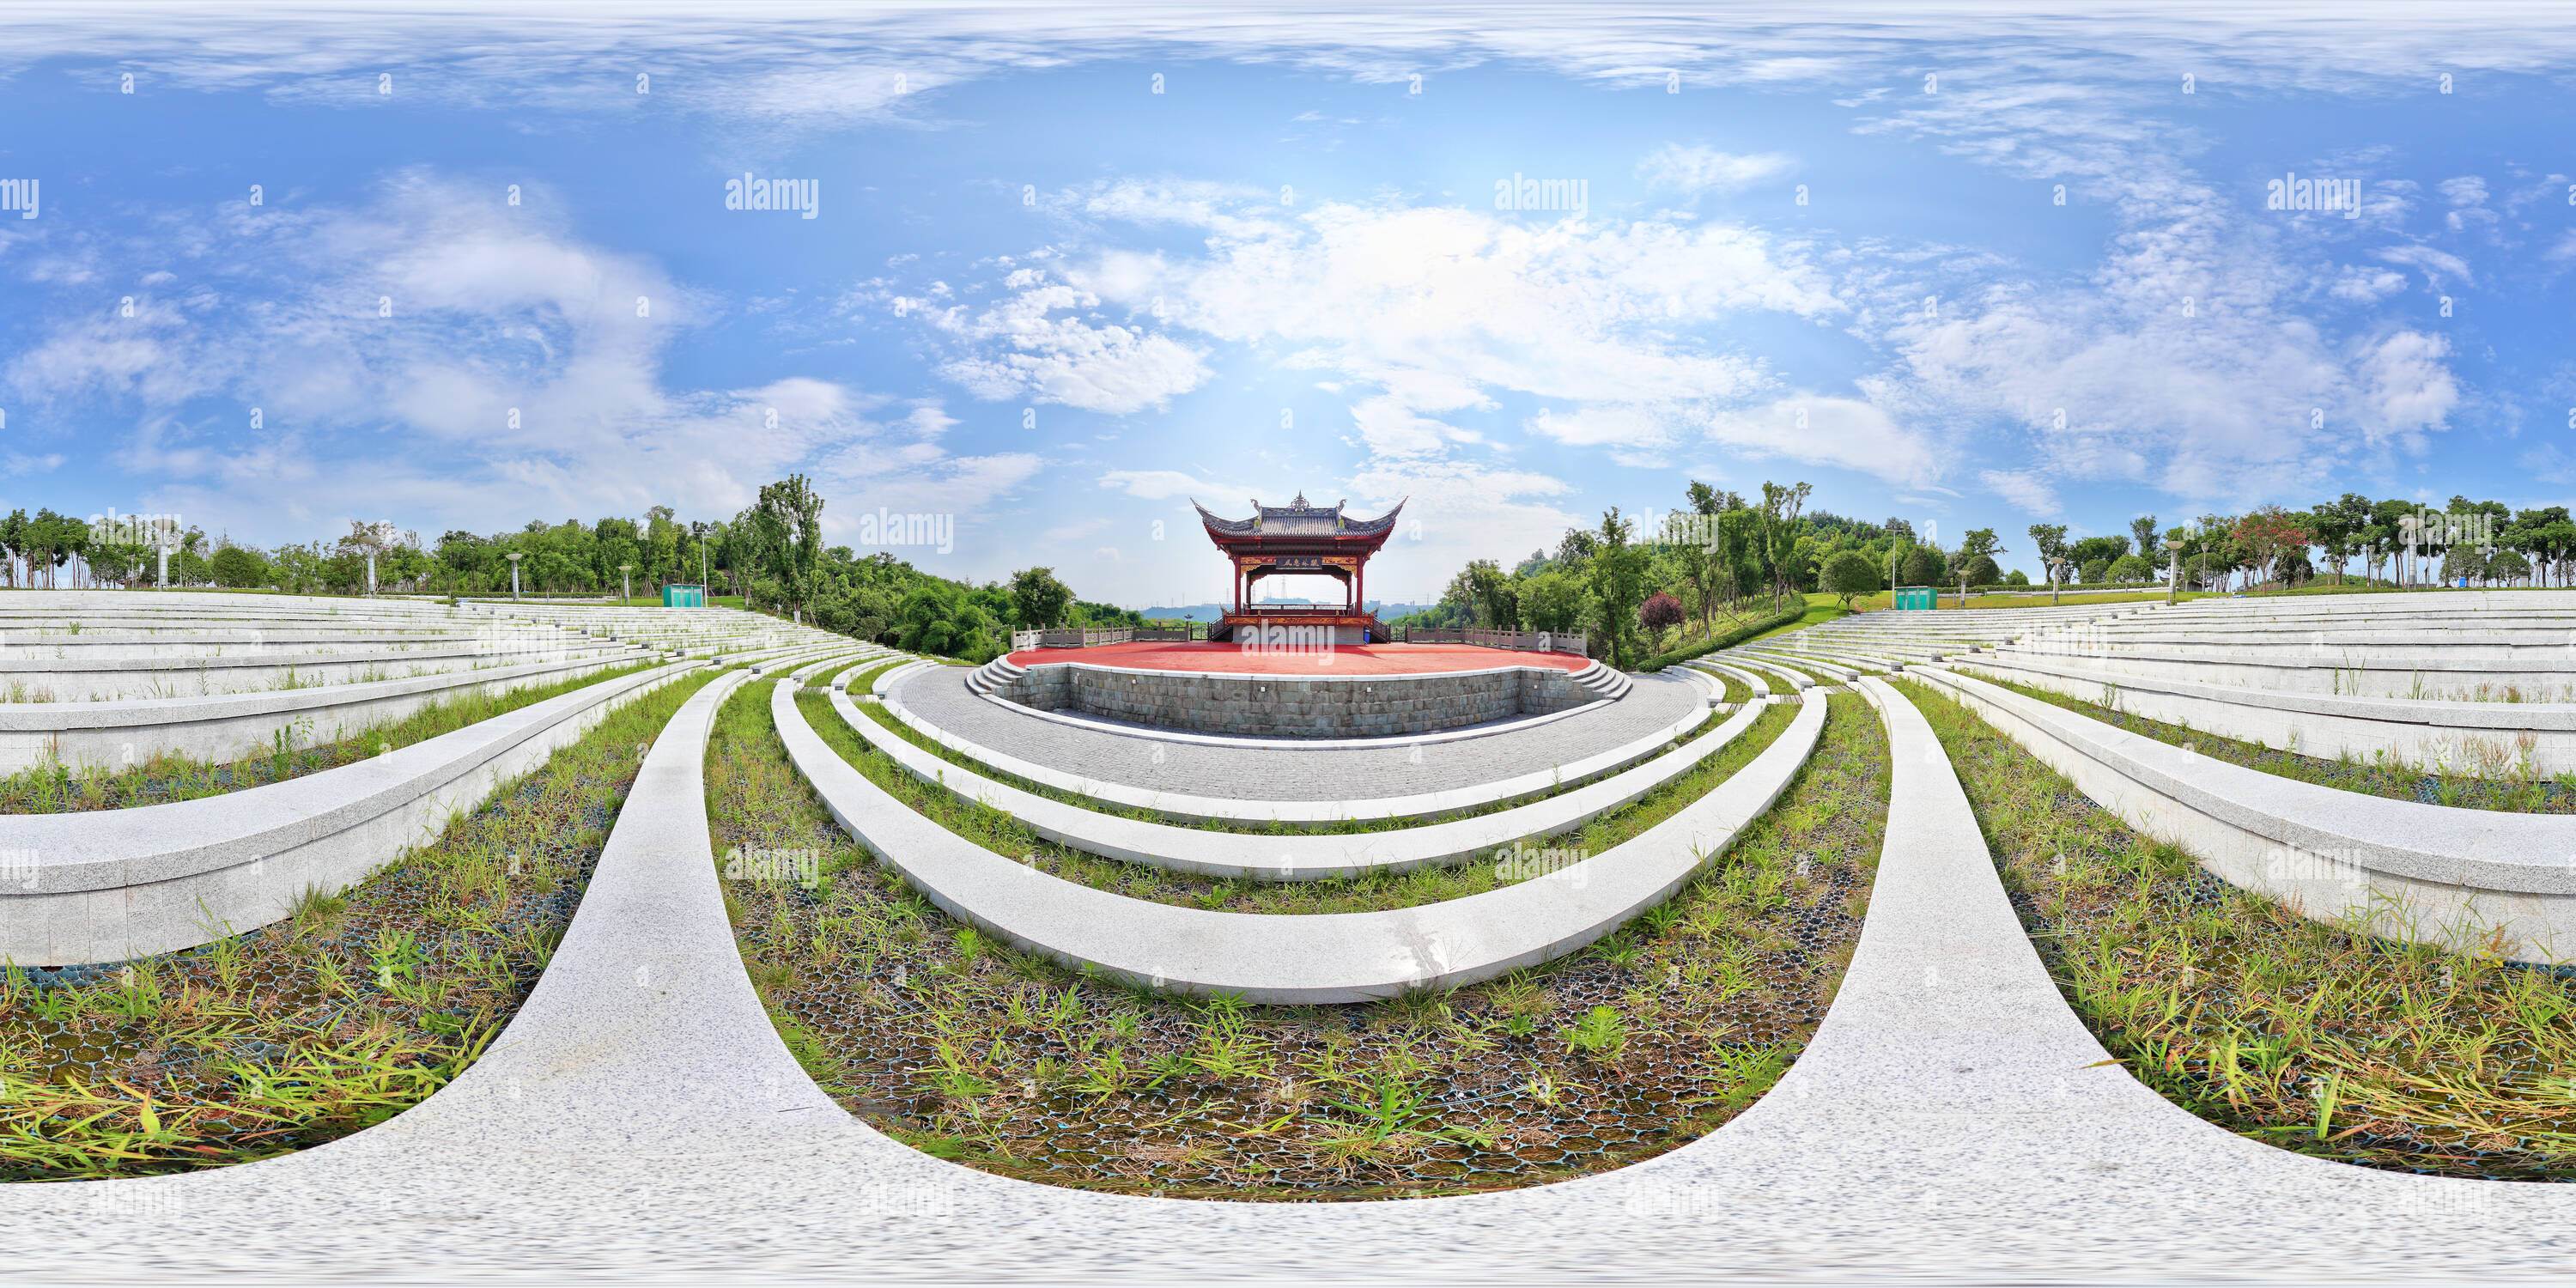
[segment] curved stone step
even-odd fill
[[[1147,810],[1166,818],[1303,823],[1424,817],[1481,808],[1553,790],[1623,769],[1658,752],[1704,723],[1711,704],[1705,690],[1692,688],[1693,700],[1680,718],[1648,734],[1570,762],[1490,780],[1472,787],[1405,795],[1344,800],[1254,799],[1197,795],[1100,780],[1060,770],[970,741],[926,722],[892,697],[893,688],[918,671],[940,663],[927,661],[888,669],[873,685],[874,694],[908,728],[994,772],[1014,776],[1066,794],[1118,808]],[[1298,754],[1333,755],[1330,747],[1299,748]]]
[[[1711,792],[1625,843],[1548,876],[1433,905],[1368,913],[1284,915],[1220,912],[1145,902],[1068,882],[976,845],[879,790],[813,733],[788,691],[773,692],[773,716],[792,759],[840,824],[943,909],[1013,945],[1078,969],[1088,967],[1137,983],[1201,994],[1226,993],[1261,1004],[1328,1004],[1383,999],[1415,990],[1459,987],[1576,952],[1670,895],[1708,858],[1722,851],[1784,791],[1821,734],[1826,705],[1810,702],[1778,740]]]
[[[65,965],[119,961],[191,947],[282,920],[308,885],[336,892],[437,834],[452,813],[471,810],[501,783],[527,772],[586,732],[614,705],[697,669],[696,663],[679,663],[597,683],[386,754],[299,778],[205,798],[125,809],[62,814],[0,816],[0,849],[32,855],[32,866],[19,880],[0,888],[0,959],[24,965]]]
[[[2471,809],[2392,799],[2277,776],[2176,747],[1951,670],[1927,669],[1911,673],[1942,687],[2135,830],[2180,844],[2213,873],[2234,885],[2264,892],[2320,921],[2357,913],[2389,937],[2467,948],[2452,938],[2494,936],[2512,960],[2563,964],[2576,961],[2576,845],[2576,817]]]
[[[1105,857],[1178,871],[1274,882],[1354,877],[1372,872],[1399,872],[1447,863],[1535,836],[1559,835],[1629,803],[1694,769],[1750,727],[1765,703],[1750,703],[1716,728],[1654,759],[1563,794],[1470,818],[1382,832],[1269,835],[1212,831],[1114,815],[1041,796],[976,774],[899,737],[836,692],[831,703],[844,722],[874,749],[889,756],[910,775],[965,800],[1001,809],[1051,841]]]

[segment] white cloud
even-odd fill
[[[717,514],[749,502],[760,483],[803,468],[827,491],[827,528],[856,492],[908,499],[907,508],[971,512],[1034,474],[1040,462],[1023,452],[955,458],[937,440],[953,422],[934,401],[899,405],[831,381],[794,376],[742,391],[670,391],[661,379],[666,350],[708,308],[649,262],[598,250],[528,208],[505,212],[484,192],[416,169],[399,173],[365,206],[254,210],[237,203],[184,241],[135,247],[134,258],[171,264],[171,280],[138,299],[135,317],[83,315],[55,323],[5,368],[10,386],[37,409],[93,402],[133,425],[102,450],[168,507],[248,538],[307,537],[312,493],[362,485],[372,508],[423,529],[515,527],[532,515],[631,513],[666,501]],[[233,408],[204,419],[206,402]]]
[[[1014,293],[993,307],[977,310],[961,305],[930,309],[926,300],[905,300],[906,313],[920,305],[925,320],[963,350],[940,366],[940,373],[988,402],[1023,399],[1119,415],[1167,405],[1171,398],[1194,389],[1209,376],[1201,351],[1146,328],[1098,322],[1101,295],[1051,278],[1045,269],[1021,268],[1008,275],[1004,285]],[[1142,256],[1121,258],[1120,268],[1142,265]]]
[[[1202,350],[1165,363],[1140,364],[1130,350],[1069,352],[1050,328],[1064,314],[1121,305],[1226,346],[1275,352],[1277,366],[1329,374],[1316,385],[1345,390],[1359,439],[1373,457],[1423,461],[1480,444],[1483,436],[1455,417],[1494,410],[1510,395],[1548,402],[1525,427],[1571,445],[1605,447],[1627,464],[1656,464],[1674,439],[1665,425],[1704,431],[1773,386],[1760,364],[1698,337],[1708,325],[1757,314],[1818,321],[1842,312],[1828,275],[1806,263],[1803,249],[1739,226],[1656,223],[1528,225],[1471,209],[1331,202],[1283,210],[1272,196],[1232,187],[1139,181],[1106,184],[1083,196],[1055,198],[1057,208],[1118,223],[1179,224],[1205,234],[1207,255],[1191,258],[1113,248],[1067,258],[1059,272],[1017,268],[1002,283],[1017,295],[983,314],[924,307],[931,328],[965,347],[944,371],[984,397],[1031,389],[1027,367],[1041,351],[1062,360],[1056,374],[1068,384],[1140,391],[1093,404],[1115,411],[1155,405],[1205,378]],[[1784,438],[1769,447],[1799,460],[1828,459]],[[1142,364],[1160,383],[1132,376]]]
[[[2453,206],[2476,206],[2484,203],[2488,195],[2487,186],[2483,178],[2476,176],[2462,176],[2442,181],[2435,186]]]
[[[1656,187],[1690,194],[1735,191],[1787,173],[1794,165],[1789,157],[1777,154],[1732,154],[1702,145],[1687,146],[1669,143],[1646,156],[1638,165],[1639,176]]]
[[[1980,472],[1980,480],[2008,503],[2028,514],[2044,517],[2053,516],[2060,512],[2061,506],[2053,487],[2047,479],[2033,472],[1984,470]]]
[[[2447,279],[2466,285],[2474,285],[2473,275],[2465,261],[2454,255],[2421,244],[2377,249],[2372,252],[2375,257],[2387,262],[2413,267],[2424,274],[2428,289],[2439,289]]]

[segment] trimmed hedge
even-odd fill
[[[1666,667],[1736,645],[1768,631],[1795,624],[1805,616],[1808,607],[1802,603],[1770,618],[1755,621],[1712,639],[1648,658],[1633,668],[1636,673],[1658,672]]]

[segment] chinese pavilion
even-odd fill
[[[1266,622],[1327,629],[1332,644],[1358,644],[1384,639],[1384,628],[1364,606],[1364,566],[1392,534],[1404,502],[1375,519],[1358,519],[1343,514],[1343,501],[1332,507],[1311,506],[1300,492],[1287,507],[1264,506],[1255,498],[1253,518],[1239,520],[1220,518],[1193,501],[1211,541],[1231,558],[1235,571],[1232,609],[1209,634],[1213,640],[1236,639],[1235,627]],[[1272,574],[1322,574],[1344,583],[1346,605],[1270,605],[1254,608],[1254,584]]]

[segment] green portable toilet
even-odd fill
[[[1936,608],[1938,591],[1933,587],[1898,587],[1894,594],[1894,608],[1907,610],[1931,610]]]
[[[663,606],[668,607],[705,607],[705,589],[703,585],[691,584],[670,584],[663,587]]]

